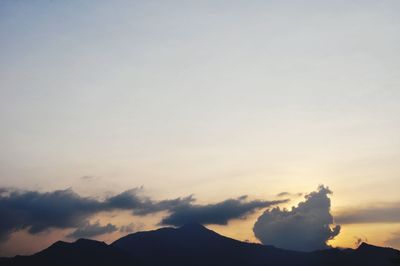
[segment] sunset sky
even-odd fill
[[[203,1],[54,1],[0,0],[0,226],[0,256],[34,253],[60,239],[71,241],[82,236],[110,242],[128,233],[170,225],[177,226],[188,219],[206,224],[208,228],[236,239],[276,244],[268,229],[279,215],[314,214],[317,223],[332,219],[329,246],[354,247],[359,240],[400,249],[400,0],[373,0]],[[278,222],[277,239],[290,240],[293,232]],[[333,231],[340,224],[340,232]]]

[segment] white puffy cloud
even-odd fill
[[[297,207],[292,207],[291,211],[284,209],[282,210],[278,207],[265,211],[258,219],[253,228],[256,237],[265,245],[273,245],[282,248],[295,250],[308,251],[323,249],[329,247],[326,242],[339,234],[340,230],[340,225],[333,226],[334,222],[333,217],[330,212],[331,202],[328,196],[331,192],[328,187],[320,186],[317,191],[311,193],[305,196],[305,201],[299,203]]]

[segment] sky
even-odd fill
[[[49,1],[3,0],[0,4],[0,209],[9,219],[0,223],[0,255],[32,254],[59,239],[73,239],[82,236],[110,242],[127,233],[165,226],[178,226],[187,221],[201,222],[217,232],[237,239],[285,246],[307,224],[330,225],[330,230],[316,237],[316,243],[309,249],[330,246],[353,247],[360,241],[400,248],[400,115],[400,16],[400,2],[396,0],[280,1]],[[305,224],[293,224],[293,217],[304,217]],[[277,228],[280,235],[270,235]]]

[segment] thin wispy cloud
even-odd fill
[[[348,224],[371,223],[400,223],[400,202],[389,202],[376,205],[378,204],[371,204],[371,206],[349,207],[347,209],[340,212],[335,215],[335,220],[342,224]]]
[[[296,193],[286,192],[282,192],[280,193],[279,193],[275,196],[280,197],[300,197],[304,194],[302,193]]]

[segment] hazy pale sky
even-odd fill
[[[400,52],[400,2],[396,0],[283,1],[9,1],[0,1],[0,186],[43,192],[70,188],[82,195],[100,197],[143,185],[147,195],[157,199],[174,198],[194,194],[200,203],[216,202],[246,194],[251,198],[272,199],[280,192],[309,193],[322,184],[330,186],[333,215],[368,208],[397,208],[400,204]],[[393,236],[400,235],[400,218],[388,221],[351,223],[342,226],[342,231],[334,244],[351,246],[357,238],[366,238],[374,244],[400,243],[393,241]],[[249,216],[247,220],[233,221],[245,233],[237,234],[233,226],[214,226],[220,232],[244,239],[253,239],[251,228],[258,216]],[[59,232],[53,232],[53,236],[28,236],[53,239]],[[297,198],[284,206],[295,205]],[[18,239],[18,234],[8,242]],[[7,252],[14,253],[9,246]]]

